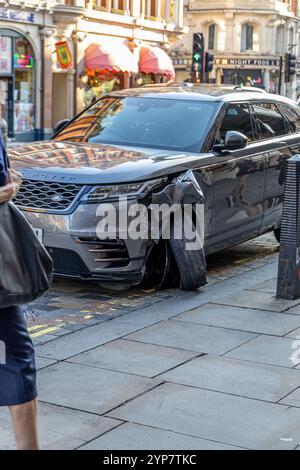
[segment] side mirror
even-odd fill
[[[237,131],[227,131],[225,135],[224,144],[218,144],[214,145],[213,149],[220,152],[237,150],[245,148],[247,145],[248,140],[246,136],[243,134]]]
[[[227,131],[225,135],[224,151],[225,150],[236,150],[245,148],[247,145],[247,141],[248,141],[247,137],[243,134],[239,132],[235,131]]]
[[[68,124],[70,121],[70,119],[64,119],[59,121],[58,121],[56,125],[53,130],[53,131],[55,134]]]

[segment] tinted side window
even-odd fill
[[[267,139],[267,138],[279,136],[287,134],[289,131],[287,124],[275,105],[276,104],[270,103],[258,103],[252,105],[256,118],[256,122],[259,134],[259,139]]]
[[[300,130],[300,112],[299,108],[295,105],[296,106],[292,106],[287,104],[278,104],[278,107],[285,117],[288,120],[292,130],[292,132],[299,132]]]
[[[237,131],[242,133],[247,137],[250,142],[254,140],[253,123],[253,119],[250,113],[250,107],[245,103],[234,103],[228,105],[225,116],[221,124],[219,132],[220,142],[224,144],[225,135],[227,131]]]

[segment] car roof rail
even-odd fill
[[[171,81],[166,83],[166,86],[183,87],[181,86],[186,87],[193,87],[195,84],[191,82],[181,82]]]
[[[142,85],[142,87],[190,87],[194,86],[194,83],[189,82],[185,82],[167,81],[169,82],[154,84],[150,84]]]
[[[266,91],[264,89],[256,87],[248,86],[238,85],[234,87],[234,90],[251,92],[266,93]]]

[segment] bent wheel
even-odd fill
[[[178,279],[178,272],[167,240],[160,240],[159,243],[154,245],[148,258],[146,264],[146,269],[144,277],[140,285],[143,288],[151,288],[160,289],[175,286]]]

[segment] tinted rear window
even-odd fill
[[[271,103],[257,103],[252,105],[256,118],[256,123],[258,128],[259,134],[259,138],[262,139],[284,135],[289,132],[288,126],[283,117],[280,113],[275,104]]]
[[[285,117],[289,122],[290,125],[293,132],[299,132],[300,130],[300,112],[299,108],[295,105],[296,106],[292,106],[287,104],[279,104],[278,107]]]

